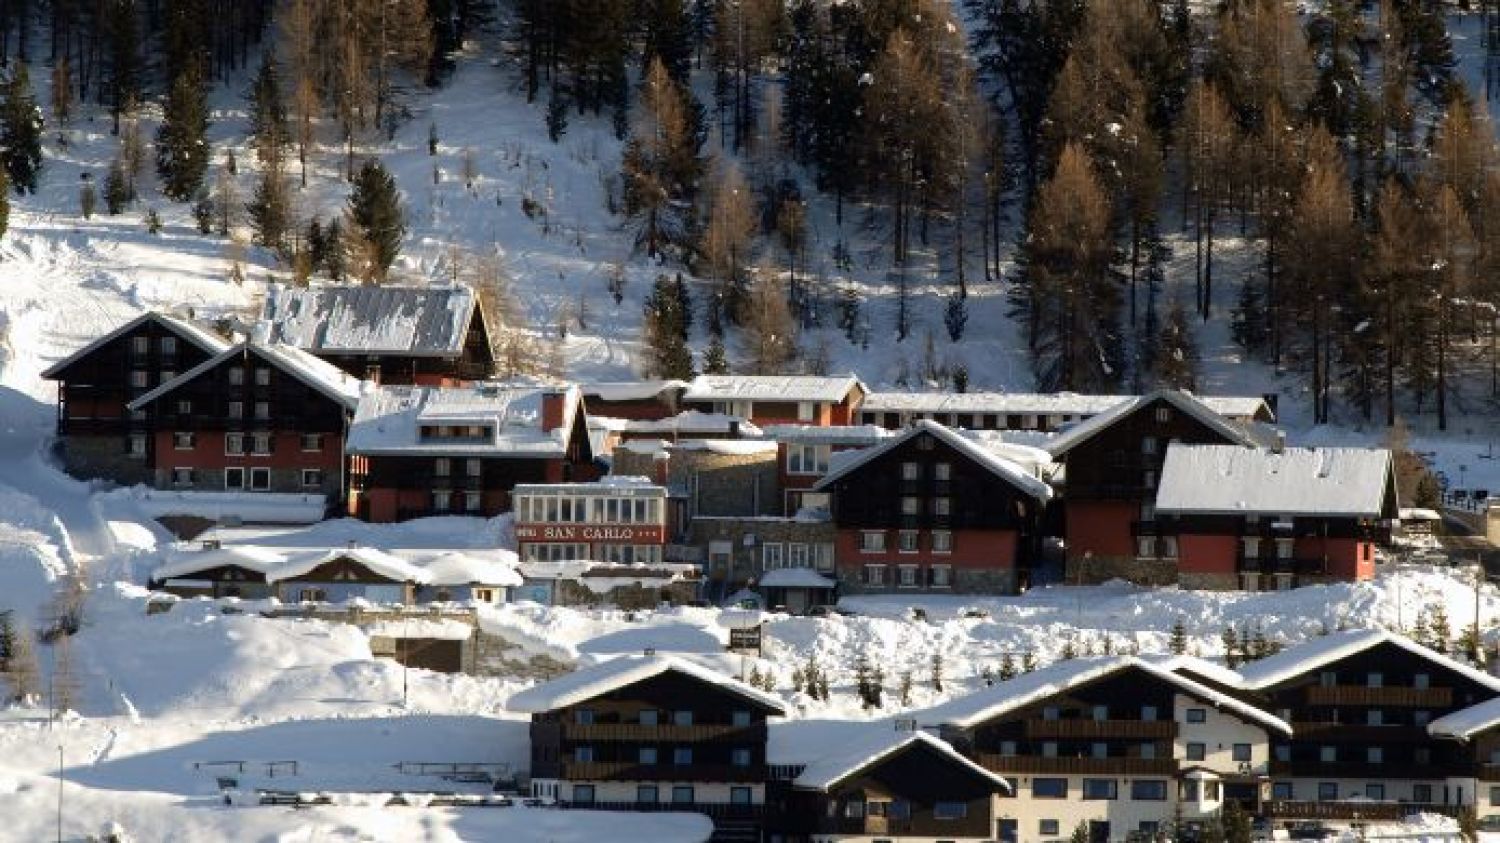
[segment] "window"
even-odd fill
[[[1166,423],[1170,422],[1172,413],[1170,407],[1157,407],[1155,410],[1155,420],[1159,423]]]
[[[1082,782],[1082,799],[1087,800],[1115,800],[1118,795],[1118,781],[1113,779],[1096,779],[1084,778]]]
[[[195,477],[194,469],[182,467],[172,468],[172,482],[174,486],[185,487],[192,487]]]
[[[1056,721],[1060,719],[1060,709],[1056,706],[1046,706],[1043,710],[1043,719],[1047,721]]]
[[[1381,801],[1385,800],[1385,785],[1382,783],[1367,783],[1365,787],[1365,795],[1368,800]]]
[[[271,374],[270,369],[266,367],[256,367],[254,374],[255,385],[260,386],[267,386],[270,384]]]
[[[256,401],[253,407],[254,418],[258,420],[266,420],[270,418],[270,406],[269,402],[261,401]]]
[[[1142,476],[1142,486],[1146,489],[1155,489],[1157,486],[1157,472],[1154,470],[1145,470]]]
[[[1164,536],[1160,538],[1161,556],[1167,559],[1175,559],[1178,555],[1178,540],[1176,536]]]
[[[1430,712],[1425,710],[1417,710],[1412,712],[1412,721],[1414,726],[1426,726],[1430,722],[1431,716]]]
[[[224,451],[226,455],[241,455],[245,453],[245,449],[244,434],[236,432],[225,433],[225,447]]]
[[[183,399],[176,402],[176,413],[183,415],[190,415],[193,411],[193,406],[191,400]]]
[[[1278,800],[1292,800],[1294,796],[1293,782],[1274,782],[1272,786],[1272,798]]]
[[[1260,555],[1260,539],[1257,537],[1246,537],[1242,539],[1243,545],[1243,556],[1247,559],[1258,559]]]
[[[146,388],[149,384],[149,375],[147,371],[143,370],[132,370],[130,377],[130,386],[137,388]]]
[[[1138,545],[1137,552],[1138,557],[1143,558],[1154,558],[1156,554],[1156,541],[1154,536],[1141,536],[1137,538]]]
[[[1367,674],[1367,687],[1372,688],[1378,688],[1383,687],[1383,674],[1379,672],[1371,672]]]
[[[1430,686],[1430,675],[1426,673],[1418,673],[1413,675],[1412,687],[1419,689],[1428,689]]]
[[[764,570],[771,570],[778,569],[783,567],[783,561],[782,552],[783,546],[779,543],[768,543],[762,546],[762,562]]]
[[[192,450],[195,446],[195,434],[190,432],[177,432],[173,434],[173,441],[174,449],[181,450]]]
[[[999,755],[1003,757],[1012,757],[1017,754],[1018,746],[1018,742],[1014,740],[1005,740],[1000,742],[999,749]]]
[[[1144,501],[1140,503],[1139,512],[1139,520],[1143,522],[1154,522],[1156,516],[1155,505],[1153,501]]]
[[[731,717],[731,725],[738,727],[749,727],[752,723],[752,719],[751,712],[747,710],[733,710]]]
[[[1188,723],[1206,723],[1206,709],[1200,708],[1188,708],[1185,713],[1185,721]]]
[[[235,366],[228,369],[228,381],[230,385],[239,386],[244,384],[244,368]]]
[[[818,475],[827,473],[829,457],[831,450],[829,446],[802,444],[793,444],[788,446],[787,457],[787,470],[789,474],[800,475]]]
[[[731,751],[731,766],[738,767],[749,767],[752,762],[752,753],[750,749],[746,748],[736,748]]]
[[[637,803],[646,804],[653,804],[659,802],[659,788],[655,785],[637,785]]]
[[[304,434],[300,436],[300,447],[303,452],[321,452],[323,449],[323,434]]]
[[[694,719],[692,710],[678,710],[673,712],[673,725],[678,726],[689,726],[693,725]]]
[[[482,508],[482,495],[478,492],[469,491],[464,493],[464,508],[466,512],[475,513],[480,512]]]
[[[1157,758],[1156,752],[1157,748],[1155,743],[1140,743],[1139,750],[1139,757],[1143,759],[1150,760]]]
[[[862,531],[861,536],[860,551],[866,553],[877,553],[885,551],[886,539],[886,534],[882,531]]]
[[[811,402],[804,401],[798,403],[797,417],[799,421],[807,422],[815,420],[817,407],[815,402]]]
[[[638,750],[638,763],[644,765],[654,765],[658,763],[658,751],[656,747],[640,747]]]
[[[931,585],[935,588],[947,588],[951,587],[952,581],[952,569],[950,565],[932,565],[930,569],[931,573]]]
[[[659,711],[654,709],[642,709],[638,714],[638,724],[648,726],[655,726],[659,724]]]
[[[224,485],[226,490],[243,490],[245,484],[244,469],[239,467],[230,467],[225,469],[225,474]]]
[[[1157,453],[1158,445],[1158,440],[1154,437],[1143,437],[1141,441],[1141,453],[1144,455],[1153,455]]]
[[[933,819],[938,820],[954,820],[967,818],[967,804],[963,802],[951,801],[939,801],[934,803],[933,810]]]
[[[821,543],[812,546],[815,569],[821,572],[831,572],[834,567],[834,562],[833,545],[829,543]]]
[[[1322,763],[1333,763],[1337,761],[1337,748],[1334,746],[1321,746],[1319,749],[1319,758]]]
[[[1156,706],[1144,705],[1141,708],[1140,720],[1148,722],[1153,722],[1158,720],[1158,710]]]
[[[1383,711],[1379,709],[1370,709],[1366,711],[1367,726],[1380,726],[1384,725]]]
[[[951,464],[947,462],[939,462],[934,464],[933,468],[934,472],[934,479],[938,481],[946,482],[951,480]]]
[[[588,763],[595,761],[595,756],[594,747],[587,745],[575,747],[574,754],[575,761]]]
[[[175,337],[168,336],[160,338],[159,343],[160,352],[164,355],[172,355],[176,353],[177,349],[177,342]]]
[[[268,433],[257,432],[252,435],[252,443],[253,453],[257,455],[267,455],[271,453],[272,449],[272,436]]]
[[[595,800],[595,789],[593,785],[572,785],[572,802],[579,804],[592,804]]]
[[[865,565],[866,584],[873,586],[883,586],[885,583],[885,565]]]
[[[134,457],[145,457],[147,450],[147,438],[146,434],[140,433],[133,433],[129,435],[127,446],[127,455]]]
[[[301,469],[301,484],[304,489],[314,489],[319,488],[323,485],[324,477],[323,471],[319,469]]]
[[[450,473],[450,460],[447,458],[437,458],[434,462],[434,474],[438,477],[448,477]]]
[[[1287,538],[1276,538],[1276,552],[1278,560],[1290,560],[1294,558],[1294,540]]]
[[[1091,717],[1096,722],[1101,722],[1109,719],[1109,711],[1107,705],[1093,705],[1091,712]]]
[[[1366,747],[1366,761],[1370,764],[1379,764],[1383,763],[1383,748],[1379,747]]]
[[[951,498],[947,497],[937,497],[932,500],[933,508],[933,514],[936,516],[947,517],[951,515]]]
[[[1414,784],[1412,788],[1412,801],[1420,803],[1431,803],[1433,794],[1432,785],[1426,784]]]
[[[921,498],[913,496],[903,496],[900,501],[901,514],[905,516],[916,516],[920,514],[921,510]]]
[[[809,547],[806,543],[789,543],[787,546],[787,558],[789,567],[798,568],[804,568],[809,567],[810,554]]]
[[[1338,798],[1338,787],[1337,783],[1331,782],[1320,782],[1317,787],[1317,801],[1336,801]]]
[[[916,462],[903,462],[901,468],[901,479],[905,481],[917,481],[920,477],[920,464]]]
[[[918,551],[919,547],[919,536],[918,531],[912,530],[901,530],[898,534],[898,550],[902,553],[913,553]]]
[[[1054,741],[1044,741],[1041,747],[1043,757],[1052,758],[1058,757],[1058,744]]]
[[[1165,801],[1167,797],[1167,782],[1163,780],[1134,780],[1131,784],[1131,799],[1138,801]]]
[[[1489,791],[1489,801],[1492,806],[1500,805],[1500,787],[1491,787]]]
[[[149,353],[149,337],[145,336],[136,336],[132,338],[131,348],[134,354],[143,355]]]
[[[932,551],[935,553],[952,553],[952,533],[947,530],[934,530],[931,534]]]
[[[678,785],[673,787],[672,792],[672,801],[677,804],[691,804],[695,801],[694,794],[694,788],[690,785]]]
[[[240,419],[244,418],[243,401],[229,401],[227,405],[227,417],[233,419]]]
[[[678,747],[673,750],[673,764],[679,766],[690,766],[693,762],[693,755],[692,748],[688,747]]]
[[[865,817],[866,804],[862,798],[856,797],[846,802],[844,808],[844,816],[847,818],[854,818],[859,819]]]
[[[435,490],[432,494],[432,507],[434,511],[441,512],[445,512],[451,510],[452,495],[450,491],[444,490]]]
[[[465,460],[465,472],[468,477],[478,477],[481,473],[481,460],[477,458],[469,458]]]
[[[1186,744],[1186,759],[1192,761],[1200,761],[1205,760],[1206,744],[1201,742],[1190,742]]]
[[[1109,756],[1109,748],[1107,743],[1103,742],[1093,742],[1090,748],[1092,757],[1096,759],[1107,759]]]
[[[1321,687],[1335,687],[1337,684],[1337,673],[1333,671],[1324,671],[1320,673],[1319,682]]]
[[[905,588],[914,588],[918,586],[917,570],[918,566],[914,565],[900,565],[898,568],[899,578],[898,582],[900,587]]]
[[[1039,822],[1038,831],[1041,836],[1048,837],[1055,837],[1060,835],[1060,824],[1058,819],[1041,819]]]
[[[1068,783],[1067,778],[1032,778],[1032,794],[1034,798],[1046,798],[1061,799],[1067,797]]]
[[[751,804],[752,800],[752,788],[743,786],[736,786],[730,788],[730,804],[745,805]]]
[[[267,467],[256,467],[250,469],[250,487],[252,491],[269,491],[271,487],[270,469]]]

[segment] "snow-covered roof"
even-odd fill
[[[1161,399],[1225,436],[1229,441],[1245,445],[1259,444],[1249,431],[1231,421],[1188,392],[1166,389],[1128,399],[1063,432],[1048,442],[1045,448],[1055,456],[1060,456],[1112,426],[1121,419]]]
[[[1326,665],[1386,643],[1402,648],[1432,663],[1442,666],[1492,690],[1500,692],[1500,679],[1436,652],[1403,636],[1378,629],[1359,629],[1332,633],[1289,648],[1277,654],[1245,664],[1238,670],[1247,689],[1262,690],[1318,669]]]
[[[997,789],[1010,794],[1011,786],[1004,778],[986,769],[958,752],[946,742],[923,731],[897,731],[888,723],[873,723],[856,738],[841,743],[836,749],[822,754],[808,764],[793,782],[794,787],[806,790],[827,791],[841,782],[914,745],[925,745],[949,757],[954,763],[966,768],[994,784]]]
[[[145,406],[236,356],[253,354],[349,409],[353,409],[360,398],[364,382],[351,376],[329,363],[299,349],[283,345],[271,345],[254,341],[247,341],[227,348],[208,360],[137,398],[128,405],[130,409],[137,409]]]
[[[1257,396],[1217,396],[1197,395],[1197,399],[1212,410],[1224,416],[1239,419],[1254,419],[1263,415],[1269,419],[1274,420],[1274,415],[1265,399]]]
[[[1177,687],[1184,693],[1230,711],[1245,719],[1285,734],[1291,734],[1291,725],[1274,715],[1144,659],[1130,656],[1064,660],[1002,682],[932,708],[922,715],[923,721],[968,729],[1009,712],[1038,702],[1073,688],[1127,669],[1138,669]]]
[[[682,380],[670,379],[666,380],[651,380],[616,382],[596,382],[579,384],[585,398],[596,398],[605,402],[633,401],[651,399],[671,390],[686,390],[690,384]]]
[[[323,565],[341,558],[346,558],[366,568],[375,574],[394,581],[427,584],[432,581],[429,571],[391,554],[374,548],[354,547],[302,554],[283,565],[266,572],[267,582],[277,582],[300,577]]]
[[[882,412],[948,414],[1064,415],[1088,417],[1105,412],[1133,399],[1134,396],[1086,394],[1068,392],[1044,393],[971,392],[963,393],[934,392],[870,392],[860,406],[861,412]],[[1198,400],[1217,413],[1236,418],[1253,418],[1263,414],[1269,416],[1269,408],[1263,398],[1252,396],[1198,396]]]
[[[333,354],[402,354],[416,356],[452,356],[461,354],[478,299],[468,287],[322,286],[304,288],[273,285],[268,293],[262,315],[265,338],[316,353]]]
[[[52,365],[41,373],[42,378],[54,378],[75,361],[87,356],[106,344],[134,330],[145,322],[154,321],[173,332],[182,339],[192,343],[211,356],[217,355],[230,347],[230,342],[209,330],[184,319],[167,314],[153,311],[144,313],[113,330],[95,339],[80,349]]]
[[[1435,510],[1429,508],[1409,507],[1404,507],[1399,510],[1399,518],[1404,521],[1410,520],[1415,521],[1441,521],[1442,517],[1440,513]]]
[[[185,551],[175,554],[167,561],[153,570],[151,579],[158,582],[169,578],[185,576],[216,568],[231,566],[263,574],[288,562],[284,554],[265,548],[253,546],[228,546],[218,548]]]
[[[348,433],[346,449],[349,454],[400,454],[423,453],[462,456],[554,457],[564,454],[580,402],[577,387],[515,386],[482,384],[466,387],[383,386],[370,390],[360,399]],[[425,426],[478,426],[491,428],[489,435],[480,437],[423,439],[420,429]],[[543,428],[543,404],[547,394],[562,392],[563,410],[560,426],[549,430]]]
[[[542,713],[572,706],[668,672],[675,672],[711,685],[758,704],[772,714],[784,715],[786,710],[780,699],[720,672],[674,656],[652,655],[648,656],[625,656],[580,669],[512,695],[506,705],[507,710],[525,713]]]
[[[781,443],[818,444],[864,446],[876,445],[898,433],[875,425],[824,426],[792,424],[766,425],[760,433],[766,438]]]
[[[1391,473],[1391,456],[1389,450],[1366,448],[1286,448],[1281,451],[1232,445],[1188,445],[1173,443],[1167,451],[1157,493],[1156,510],[1162,513],[1209,513],[1213,514],[1268,513],[1295,516],[1333,516],[1375,518],[1381,516]]]
[[[1427,730],[1429,735],[1467,740],[1478,734],[1489,730],[1500,724],[1500,696],[1481,703],[1452,712],[1429,723]]]
[[[899,446],[917,435],[931,435],[963,454],[1013,486],[1035,498],[1045,501],[1052,496],[1052,489],[1048,484],[1032,474],[1016,462],[997,453],[981,442],[931,420],[921,420],[903,432],[879,445],[854,452],[836,463],[831,462],[829,471],[813,488],[820,490],[825,489],[852,471]]]
[[[681,432],[702,435],[725,435],[736,433],[742,437],[752,437],[761,435],[761,429],[738,416],[689,410],[667,418],[652,420],[628,420],[623,428],[626,433],[641,435],[653,434],[660,435],[675,435]]]
[[[608,475],[594,482],[516,484],[513,488],[513,494],[547,495],[563,496],[586,495],[627,498],[648,497],[665,497],[667,493],[666,487],[652,483],[648,478],[631,476]]]
[[[1238,688],[1243,685],[1243,677],[1236,671],[1223,665],[1193,655],[1164,653],[1165,654],[1143,654],[1138,657],[1172,673],[1190,672],[1227,687]]]
[[[515,567],[515,553],[508,551],[494,551],[484,556],[474,552],[451,551],[434,558],[421,565],[428,575],[428,582],[433,585],[448,586],[475,584],[487,586],[520,587],[524,580]],[[511,565],[501,561],[494,554],[502,554],[510,559]]]
[[[765,573],[758,581],[758,586],[765,588],[800,588],[831,589],[836,587],[836,582],[808,568],[797,567],[791,568],[774,569]]]
[[[862,383],[853,375],[839,376],[805,376],[699,375],[690,383],[683,396],[684,401],[698,402],[730,400],[746,400],[772,402],[818,401],[840,402],[855,388],[867,393]]]
[[[616,447],[617,449],[639,454],[669,453],[674,450],[683,451],[703,451],[723,455],[740,456],[771,453],[776,453],[779,445],[773,441],[754,439],[688,439],[673,441],[655,439],[627,440]]]

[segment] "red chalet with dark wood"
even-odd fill
[[[350,484],[348,513],[370,521],[387,522],[444,514],[462,514],[488,517],[512,510],[511,494],[516,485],[593,480],[598,476],[588,435],[586,415],[577,386],[481,385],[462,387],[382,386],[362,396],[348,438]]]
[[[152,437],[153,421],[148,407],[130,411],[127,407],[133,400],[228,349],[230,343],[213,332],[192,322],[162,313],[147,312],[103,336],[44,371],[41,376],[57,382],[57,422],[58,446],[64,467],[69,473],[82,477],[101,477],[124,484],[148,483],[153,480],[157,451]]]
[[[145,410],[154,421],[154,486],[182,491],[299,493],[338,496],[343,488],[343,444],[348,422],[361,390],[361,382],[329,364],[293,347],[245,341],[228,349],[131,402],[130,410]]]
[[[682,395],[683,404],[689,409],[738,417],[759,426],[771,424],[801,424],[823,426],[853,424],[856,413],[868,390],[855,376],[804,376],[700,375],[692,381]]]
[[[1008,445],[994,436],[963,433],[930,421],[920,421],[906,432],[872,448],[847,454],[813,489],[831,493],[832,516],[837,529],[835,559],[840,588],[846,593],[919,591],[974,593],[1007,593],[1017,589],[1020,570],[1028,568],[1039,554],[1041,514],[1053,491],[1039,475],[1045,469],[1046,455],[1034,449]]]

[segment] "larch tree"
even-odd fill
[[[717,183],[712,186],[712,203],[708,221],[700,247],[710,276],[718,282],[714,305],[730,324],[741,324],[747,297],[746,270],[751,258],[750,250],[757,225],[753,196],[737,164],[731,160],[718,168]]]
[[[788,305],[785,285],[771,266],[759,267],[750,290],[746,308],[744,329],[742,334],[743,358],[748,373],[764,375],[785,373],[797,354],[797,333],[796,322]]]
[[[279,67],[272,53],[266,52],[249,92],[249,128],[251,139],[258,161],[263,164],[282,155],[281,149],[287,142],[287,115],[282,93]]]
[[[1387,427],[1397,423],[1397,373],[1402,367],[1411,338],[1430,335],[1431,326],[1420,323],[1428,308],[1421,305],[1419,292],[1423,275],[1429,268],[1422,266],[1422,244],[1429,233],[1425,229],[1425,220],[1406,189],[1395,179],[1388,179],[1381,188],[1376,208],[1376,228],[1372,245],[1372,287],[1381,304],[1377,311],[1378,338],[1383,350],[1382,382]]]
[[[1236,126],[1227,104],[1212,84],[1198,83],[1190,90],[1184,110],[1184,125],[1180,143],[1187,177],[1183,184],[1193,197],[1196,254],[1195,267],[1197,310],[1206,319],[1209,314],[1212,298],[1213,254],[1215,227],[1218,214],[1229,195],[1231,178],[1238,161],[1236,154]]]
[[[622,156],[622,175],[625,213],[641,221],[637,243],[651,259],[661,256],[666,245],[684,243],[690,225],[682,209],[692,195],[701,167],[697,152],[698,144],[689,115],[687,93],[671,79],[661,61],[654,61],[647,72],[635,124]]]

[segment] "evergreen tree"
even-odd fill
[[[951,341],[959,342],[963,337],[968,319],[966,298],[958,293],[954,293],[949,296],[945,305],[944,318],[944,323]]]
[[[284,250],[286,235],[292,223],[288,189],[279,167],[272,166],[265,169],[246,208],[257,242],[264,246],[280,251]]]
[[[665,275],[658,275],[650,295],[645,303],[645,335],[651,358],[650,375],[661,378],[676,379],[690,379],[693,375],[692,355],[687,346],[683,326],[684,315],[674,282]]]
[[[1029,673],[1035,671],[1038,666],[1037,660],[1033,652],[1028,649],[1022,653],[1021,670],[1022,673]]]
[[[23,63],[18,63],[0,91],[0,150],[11,185],[22,195],[36,191],[37,175],[42,163],[41,141],[43,129],[42,114],[32,93],[27,66]]]
[[[1223,644],[1225,663],[1231,669],[1237,668],[1241,662],[1239,642],[1235,629],[1232,625],[1227,625],[1221,635],[1221,640]]]
[[[1442,602],[1434,605],[1429,629],[1431,637],[1430,647],[1440,653],[1448,654],[1453,637],[1446,609]]]
[[[1171,630],[1169,645],[1170,652],[1177,655],[1184,655],[1187,651],[1187,633],[1184,620],[1180,617],[1175,620]]]
[[[899,682],[899,703],[902,708],[909,708],[912,704],[912,695],[914,680],[910,670],[902,672]]]
[[[1070,836],[1069,843],[1090,843],[1091,839],[1089,831],[1089,827],[1086,822],[1080,821],[1073,830]]]
[[[343,224],[338,217],[334,217],[329,223],[325,231],[326,251],[322,263],[329,278],[337,283],[342,283],[348,274],[346,258],[343,250],[344,230]]]
[[[81,177],[79,200],[80,204],[80,212],[84,220],[89,220],[94,214],[98,199],[97,192],[90,174],[85,172]],[[8,197],[5,205],[8,212]]]
[[[1074,638],[1070,636],[1065,641],[1060,656],[1062,660],[1071,660],[1077,658],[1078,654]]]
[[[711,339],[708,347],[703,356],[702,369],[702,374],[729,374],[729,367],[726,350],[721,336],[714,335]]]
[[[283,148],[288,140],[287,114],[280,82],[279,70],[273,52],[268,51],[262,56],[262,61],[249,93],[249,128],[252,145],[255,149],[258,161],[265,164],[281,158]]]
[[[9,668],[9,664],[16,650],[17,633],[14,623],[13,610],[0,610],[0,674],[7,672]]]
[[[147,210],[144,220],[148,233],[155,235],[160,233],[163,224],[159,214],[156,208],[152,207]]]
[[[114,133],[119,134],[123,116],[133,111],[140,99],[141,53],[136,0],[104,0],[105,30],[108,43],[106,87],[108,92]]]
[[[122,213],[131,200],[131,193],[124,163],[121,156],[117,156],[112,161],[106,177],[104,188],[104,196],[106,211],[111,215]]]
[[[1226,800],[1221,816],[1224,843],[1251,843],[1253,831],[1251,818],[1237,799]]]
[[[554,143],[559,142],[566,132],[568,125],[568,104],[555,84],[551,89],[548,100],[546,115],[546,123],[549,139]]]
[[[934,653],[931,659],[931,683],[934,691],[940,693],[944,690],[943,685],[943,659],[941,653]]]
[[[192,61],[174,81],[164,107],[163,121],[157,135],[157,171],[162,181],[162,193],[173,200],[185,201],[193,197],[202,185],[212,151],[206,139],[208,120],[205,83],[197,63]]]
[[[1013,678],[1019,674],[1016,665],[1011,653],[1007,652],[1002,656],[1001,664],[998,673],[998,677],[1002,682]]]
[[[1160,386],[1193,391],[1196,387],[1198,355],[1192,329],[1186,309],[1179,300],[1174,300],[1169,308],[1167,320],[1158,337],[1155,361],[1155,379]]]
[[[348,214],[352,224],[370,245],[376,278],[383,280],[400,250],[406,229],[398,191],[393,176],[374,158],[366,160],[358,172],[348,204]]]
[[[13,640],[10,656],[7,662],[4,676],[9,686],[9,699],[14,702],[24,703],[28,700],[36,697],[40,692],[40,673],[33,645],[32,636],[23,630],[18,630]]]
[[[198,231],[206,236],[212,232],[215,215],[213,201],[208,191],[201,188],[195,199],[192,211]]]

